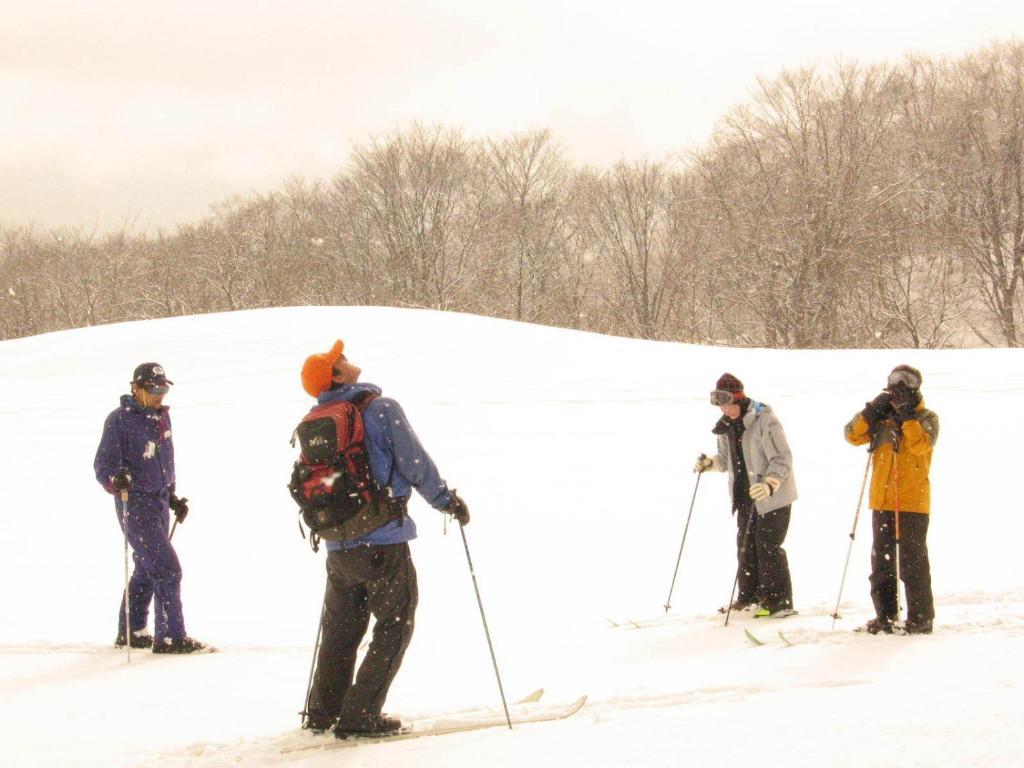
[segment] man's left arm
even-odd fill
[[[915,455],[923,455],[931,451],[937,440],[939,429],[939,418],[934,412],[925,410],[914,417],[903,421],[902,426],[903,437],[902,446]]]
[[[769,414],[765,423],[763,433],[763,446],[768,462],[765,475],[773,477],[783,482],[792,472],[792,454],[782,424],[774,414]]]
[[[394,470],[400,473],[433,508],[444,511],[449,505],[451,500],[447,484],[441,477],[435,463],[426,451],[397,401],[389,400],[384,404],[387,410],[386,422],[390,438],[395,466]]]

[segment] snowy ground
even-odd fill
[[[928,352],[731,350],[617,339],[458,315],[373,308],[301,308],[182,318],[86,329],[0,343],[3,516],[0,521],[0,764],[15,766],[182,766],[701,765],[859,766],[1020,765],[1024,747],[1024,566],[1018,552],[1024,527],[1014,479],[1020,452],[1008,423],[1024,396],[1024,357],[1016,350]],[[474,518],[466,530],[509,698],[545,686],[544,702],[568,702],[587,692],[588,706],[568,721],[331,751],[282,752],[313,740],[297,730],[323,588],[323,561],[300,539],[285,485],[293,456],[290,431],[309,404],[297,375],[306,354],[327,349],[336,336],[369,380],[400,400],[443,474],[469,502]],[[170,394],[181,492],[193,509],[174,537],[185,571],[183,595],[190,634],[221,647],[222,653],[183,659],[111,651],[123,574],[122,543],[110,500],[91,477],[103,417],[114,408],[136,363],[161,361],[177,384]],[[842,440],[842,426],[901,361],[922,368],[926,401],[943,419],[932,469],[933,515],[929,537],[938,615],[932,637],[869,637],[848,631],[871,615],[866,581],[871,527],[862,514],[836,632],[831,620],[866,455]],[[745,380],[749,394],[773,405],[788,430],[800,493],[787,542],[800,616],[768,624],[740,614],[725,629],[714,609],[728,598],[734,566],[733,525],[722,475],[708,475],[701,483],[670,613],[663,608],[695,479],[689,469],[697,452],[713,448],[707,392],[725,369]],[[416,633],[386,710],[410,719],[499,703],[460,537],[418,498],[411,508],[421,533],[412,546],[422,591]],[[762,648],[747,642],[744,626],[768,641]]]

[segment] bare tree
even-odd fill
[[[861,327],[873,330],[874,342],[883,347],[941,348],[948,345],[964,327],[973,307],[971,291],[962,261],[952,257],[951,250],[935,231],[938,218],[928,207],[932,197],[924,191],[912,198],[904,195],[887,217],[888,234],[880,233],[872,250],[878,254],[865,275],[867,288],[851,306],[865,321]],[[855,340],[862,345],[870,345],[873,340],[869,337]]]
[[[495,302],[510,303],[508,315],[517,320],[537,320],[546,314],[544,305],[549,300],[565,235],[565,217],[568,198],[566,187],[570,168],[546,129],[487,142],[487,166],[496,194],[496,212],[491,218],[491,235],[485,256],[496,264],[495,278],[498,288],[494,293]]]
[[[2,323],[0,338],[12,338],[36,334],[49,329],[50,302],[44,292],[40,277],[41,247],[33,228],[0,229],[0,316]]]
[[[442,309],[473,308],[473,269],[484,243],[488,191],[479,148],[464,141],[458,132],[437,127],[427,128],[417,124],[408,131],[354,150],[349,170],[334,183],[363,245],[372,256],[378,279],[387,281],[393,303]]]
[[[663,164],[644,160],[635,164],[618,163],[610,172],[591,178],[588,191],[593,244],[608,269],[605,296],[607,308],[629,332],[646,339],[663,338],[666,324],[678,297],[679,277],[684,260],[674,215],[670,175]]]
[[[773,81],[761,80],[753,104],[733,110],[722,122],[709,150],[698,167],[722,218],[726,252],[732,254],[730,268],[736,279],[733,334],[741,340],[781,347],[833,346],[843,344],[842,306],[849,289],[849,275],[868,236],[864,223],[875,208],[898,191],[902,180],[885,180],[885,148],[899,101],[901,81],[891,68],[840,65],[824,76],[810,69],[785,73]]]
[[[950,106],[941,124],[942,177],[947,203],[947,235],[978,276],[977,286],[996,330],[1009,347],[1021,346],[1021,291],[1024,278],[1024,45],[1018,43],[995,45],[976,54],[966,56],[952,67],[945,97]],[[978,336],[989,343],[988,335],[978,328]]]

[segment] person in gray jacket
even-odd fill
[[[714,457],[700,456],[694,466],[694,472],[715,471],[728,472],[733,512],[737,519],[738,596],[732,606],[734,610],[755,610],[755,616],[780,618],[794,614],[792,588],[787,556],[782,546],[788,531],[792,503],[798,498],[792,467],[792,456],[782,425],[770,406],[750,399],[745,395],[743,383],[729,372],[719,378],[710,396],[711,403],[721,409],[723,415],[711,431],[717,436],[718,450]]]

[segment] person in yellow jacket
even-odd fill
[[[845,426],[845,440],[856,446],[867,444],[872,455],[872,474],[869,503],[873,511],[872,524],[873,539],[870,582],[876,617],[864,627],[869,633],[892,633],[898,610],[897,585],[897,540],[899,545],[899,577],[904,582],[908,606],[904,631],[910,634],[927,634],[932,632],[934,608],[926,537],[929,523],[930,501],[929,467],[939,430],[939,417],[926,407],[920,390],[923,379],[919,370],[908,365],[898,365],[889,375],[886,388]]]

